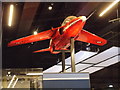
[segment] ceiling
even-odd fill
[[[56,27],[61,26],[61,24],[66,17],[71,16],[76,16],[85,15],[86,17],[90,15],[91,13],[95,11],[95,13],[88,19],[84,28],[85,29],[90,32],[95,34],[108,40],[107,44],[103,46],[90,45],[91,50],[89,51],[96,51],[99,47],[100,52],[101,52],[113,46],[115,46],[119,47],[120,43],[118,39],[120,35],[119,30],[120,26],[120,22],[114,22],[110,23],[109,20],[116,19],[114,18],[120,17],[120,8],[119,10],[120,4],[119,6],[117,5],[110,10],[104,17],[99,17],[100,12],[111,3],[109,2],[60,2],[62,3],[54,2],[20,2],[12,3],[4,2],[2,5],[3,14],[2,21],[2,29],[3,33],[2,42],[2,58],[3,68],[43,68],[43,70],[44,70],[56,64],[60,61],[61,61],[61,54],[58,54],[54,55],[49,52],[45,52],[33,54],[32,52],[41,49],[47,48],[49,45],[49,40],[41,41],[27,44],[8,48],[7,45],[10,41],[33,34],[33,31],[38,30],[38,32],[41,32],[53,28],[51,27]],[[11,28],[7,25],[9,5],[14,3],[15,7],[13,22],[13,26]],[[79,42],[75,42],[75,51],[77,52],[81,50],[86,50],[87,44],[88,43]],[[50,6],[54,7],[53,8],[52,10],[48,10],[49,5]],[[67,52],[66,57],[66,58],[70,56],[69,52],[68,54]],[[117,11],[118,9],[118,14],[117,15]],[[94,75],[95,74],[91,75],[94,76]]]

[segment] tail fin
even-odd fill
[[[47,49],[43,49],[32,52],[34,53],[42,52],[49,51],[50,51],[50,48],[45,48]]]

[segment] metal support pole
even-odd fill
[[[62,72],[65,72],[65,51],[62,51]]]
[[[77,71],[75,69],[75,58],[74,53],[75,55],[74,44],[74,38],[72,38],[70,39],[71,47],[70,45],[71,57],[71,66],[72,70],[71,68],[72,72],[73,72]]]
[[[2,82],[2,86],[3,88],[7,88],[7,78],[8,77],[4,76],[3,76],[2,80],[3,78]]]
[[[30,90],[34,90],[34,80],[32,78],[30,81]]]

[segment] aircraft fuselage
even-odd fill
[[[76,38],[82,29],[85,23],[85,18],[87,17],[83,16],[81,16],[73,20],[71,21],[73,22],[68,23],[67,27],[66,27],[62,30],[64,31],[63,34],[60,34],[59,30],[56,31],[55,35],[51,38],[50,45],[50,49],[51,53],[58,53],[53,51],[56,50],[62,50],[67,49],[70,45],[70,38],[73,38],[71,37]]]

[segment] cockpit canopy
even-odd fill
[[[63,22],[61,26],[63,26],[70,22],[72,20],[78,17],[74,16],[68,16]],[[59,31],[60,34],[62,35],[64,32],[65,31],[64,28],[60,28]]]

